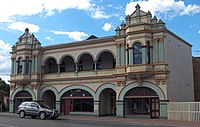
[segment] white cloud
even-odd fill
[[[103,27],[101,28],[105,31],[109,31],[111,29],[112,25],[109,23],[105,23]]]
[[[47,40],[52,41],[54,40],[50,37],[48,36],[44,38]]]
[[[148,11],[150,11],[153,15],[164,16],[166,18],[172,18],[179,15],[181,16],[186,15],[193,15],[197,13],[200,13],[200,5],[193,4],[185,5],[184,1],[177,1],[177,2],[174,0],[142,0],[138,1],[134,1],[129,2],[126,6],[126,9],[125,14],[128,15],[132,14],[135,9],[136,4],[139,4],[141,8],[141,10]]]
[[[90,7],[92,8],[88,9],[88,12],[90,12],[90,16],[91,14],[92,18],[97,19],[107,19],[111,17],[112,17],[112,15],[108,15],[104,13],[106,12],[102,11],[103,9],[99,7]]]
[[[11,59],[10,61],[11,56],[10,51],[11,53],[11,45],[8,43],[6,43],[2,40],[0,40],[0,77],[6,77],[10,75],[11,67]]]
[[[28,28],[29,28],[30,33],[31,32],[35,32],[36,34],[39,30],[39,26],[38,26],[34,24],[25,23],[21,22],[16,22],[12,23],[7,27],[14,30],[18,30],[24,32],[25,29]]]
[[[108,16],[102,11],[103,9],[104,8],[100,8],[91,2],[93,0],[19,0],[21,1],[15,0],[0,0],[0,22],[12,22],[15,20],[15,16],[31,16],[35,15],[40,14],[47,16],[51,16],[55,14],[56,11],[60,12],[67,9],[71,9],[82,10],[88,13],[93,18],[98,19],[102,18],[106,18],[110,17]]]
[[[59,34],[66,35],[70,38],[76,40],[74,41],[78,41],[83,40],[83,38],[88,36],[89,35],[83,32],[76,31],[70,32],[60,31],[50,30],[50,32],[53,32],[55,34]]]
[[[200,29],[198,33],[200,34]]]

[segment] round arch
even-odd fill
[[[74,56],[73,56],[70,54],[66,54],[62,56],[59,60],[59,64],[61,64],[63,59],[66,57],[71,57],[75,63],[75,60]]]
[[[15,89],[11,96],[11,100],[14,100],[15,95],[19,92],[23,90],[24,90],[30,93],[32,97],[33,100],[36,100],[36,96],[34,92],[31,88],[27,87],[23,88],[21,87],[17,87],[19,88]]]
[[[96,60],[93,58],[95,58],[92,53],[88,52],[84,52],[80,54],[79,55],[76,60],[75,62],[78,62],[82,56],[87,54],[91,56],[93,61]]]
[[[102,53],[107,52],[111,53],[114,59],[116,59],[116,56],[113,51],[112,51],[108,49],[103,49],[105,50],[102,50],[97,54],[96,59],[97,61],[99,57]]]
[[[53,56],[47,56],[47,57],[43,59],[42,64],[42,65],[46,65],[47,60],[51,58],[55,60],[56,62],[56,64],[58,64],[58,60]]]
[[[158,87],[152,83],[150,82],[142,82],[142,85],[141,86],[149,88],[153,90],[158,94],[159,100],[165,100],[166,98],[163,91]],[[138,87],[138,86],[137,82],[132,82],[134,83],[131,83],[122,89],[119,95],[118,100],[123,100],[124,99],[124,95],[131,89],[137,87]]]
[[[47,90],[51,90],[55,95],[56,97],[56,101],[59,101],[58,95],[58,91],[55,87],[51,86],[46,86],[42,87],[41,91],[40,98],[42,98],[42,96]]]
[[[96,99],[99,100],[100,94],[103,90],[109,88],[116,92],[116,88],[114,84],[110,83],[105,83],[103,84],[97,88],[96,93]]]
[[[75,85],[67,87],[66,87],[61,90],[58,95],[59,100],[60,99],[64,93],[72,89],[82,89],[90,93],[94,99],[95,100],[96,99],[95,96],[95,92],[91,89],[90,88],[83,85]]]
[[[133,42],[128,46],[134,47],[133,46],[135,45],[133,44],[140,43],[142,47],[143,46],[145,45],[144,42],[140,41],[141,40],[137,40]]]

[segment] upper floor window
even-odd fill
[[[150,54],[151,50],[150,42],[147,42],[147,64],[150,64],[151,62],[151,52]]]
[[[64,61],[62,61],[60,68],[60,72],[65,72],[66,65]]]
[[[142,64],[142,47],[141,43],[138,42],[134,44],[133,47],[133,63],[136,64]]]
[[[22,64],[22,59],[21,56],[18,60],[18,71],[17,69],[18,74],[21,74],[22,73],[22,69],[23,63]]]
[[[29,72],[29,57],[26,57],[26,66],[25,71],[27,75]]]

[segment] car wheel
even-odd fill
[[[25,116],[25,112],[24,111],[20,111],[19,116],[21,117],[19,118],[24,118]]]
[[[42,121],[44,118],[45,120],[46,116],[45,112],[41,112],[39,116]]]
[[[31,116],[32,119],[35,119],[37,117],[35,116]]]

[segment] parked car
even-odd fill
[[[44,119],[47,117],[49,117],[51,119],[56,119],[59,115],[58,111],[49,107],[49,106],[43,103],[39,102],[34,102],[30,101],[32,102],[22,102],[19,106],[17,112],[18,113],[20,118],[24,118],[26,116],[31,116],[31,118],[37,118],[35,117],[39,116],[39,118],[43,120]]]

